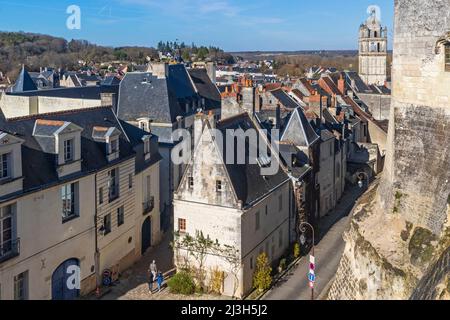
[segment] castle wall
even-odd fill
[[[445,72],[444,52],[442,45],[437,55],[435,50],[437,41],[450,30],[450,2],[439,0],[430,1],[410,0],[396,1],[393,77],[393,92],[386,167],[380,194],[380,200],[386,212],[399,211],[407,220],[425,227],[436,233],[440,233],[446,220],[446,208],[450,193],[450,112],[450,72]]]

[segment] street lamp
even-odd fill
[[[315,237],[314,228],[310,223],[306,222],[301,222],[299,228],[301,233],[300,240],[301,244],[304,245],[305,245],[306,241],[305,232],[306,234],[306,227],[310,227],[312,231],[312,254],[313,258],[315,256],[314,252],[315,246]],[[314,287],[315,286],[311,285],[311,300],[314,300]]]

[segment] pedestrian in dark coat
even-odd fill
[[[164,280],[164,276],[163,276],[162,272],[158,272],[157,279],[156,279],[158,287],[158,291],[161,292],[162,285]]]

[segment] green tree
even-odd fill
[[[300,255],[300,246],[297,242],[294,246],[294,253],[293,251],[294,257],[295,259],[299,257]]]
[[[265,290],[269,289],[272,283],[272,279],[271,275],[272,269],[269,264],[268,258],[266,253],[263,253],[258,256],[257,260],[256,269],[253,280],[253,287],[259,291],[259,292],[263,292]]]

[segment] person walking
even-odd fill
[[[153,293],[153,282],[155,281],[155,277],[153,275],[150,271],[150,269],[148,273],[149,283],[148,281],[149,285],[149,291],[152,295]]]
[[[153,260],[149,267],[148,271],[149,279],[149,288],[151,293],[153,293],[153,281],[154,283],[157,279],[157,268],[155,260]]]
[[[155,260],[153,260],[149,267],[149,272],[152,273],[154,281],[156,281],[157,275],[157,269],[158,271],[157,266]]]
[[[157,277],[156,282],[157,280],[158,292],[161,292],[162,285],[164,280],[164,277],[161,271],[159,271]]]

